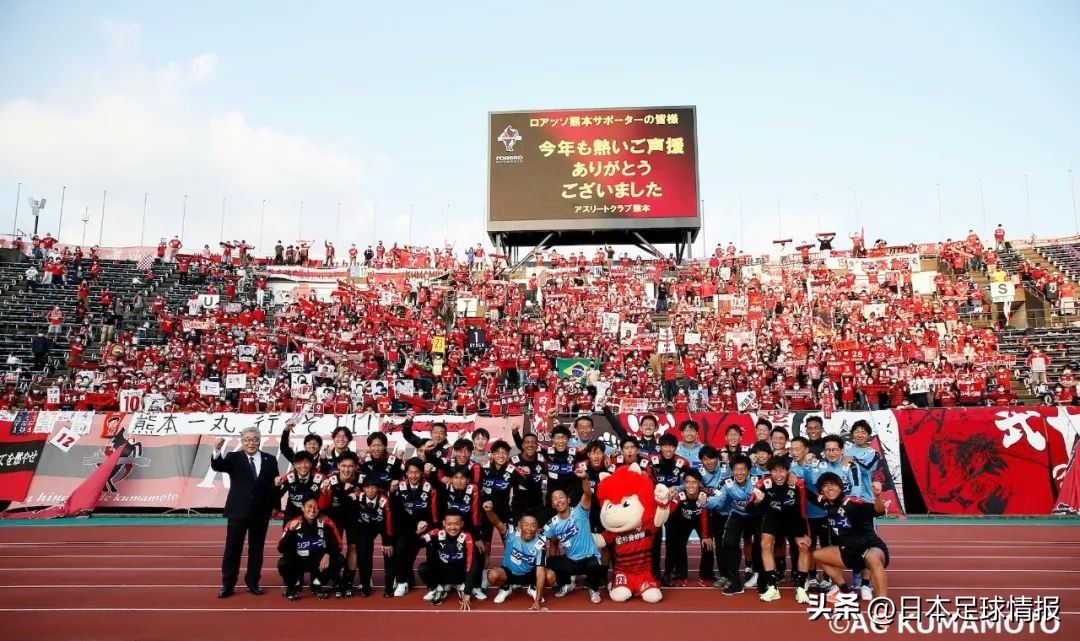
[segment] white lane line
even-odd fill
[[[18,584],[0,585],[0,589],[20,590],[25,589],[183,589],[215,590],[220,589],[220,583],[197,584],[66,584]],[[890,586],[890,592],[928,591],[933,592],[961,592],[976,591],[993,592],[1034,591],[1044,593],[1052,593],[1064,591],[1080,591],[1080,587],[1049,587],[1045,586],[1006,586],[984,587],[960,586]],[[715,588],[700,586],[662,588],[663,590],[688,591],[719,591]],[[273,590],[285,587],[281,584],[270,584],[262,583],[261,588]],[[794,590],[789,586],[784,586],[779,589],[783,592]],[[383,588],[383,584],[373,584],[372,588]],[[417,594],[424,590],[417,588],[410,593]],[[243,595],[246,591],[242,588],[236,593]]]
[[[221,559],[221,554],[206,555],[200,554],[99,554],[90,553],[86,554],[0,554],[0,563],[5,559],[56,558],[56,559],[97,558],[105,559],[110,558],[130,559],[135,558],[187,558],[208,558]],[[977,560],[993,560],[998,561],[1016,559],[1043,559],[1066,560],[1080,560],[1080,557],[1063,557],[1059,555],[1011,555],[1004,557],[997,555],[903,555],[898,554],[890,556],[893,562],[902,559],[954,559]],[[701,557],[690,554],[688,560],[695,560]],[[889,546],[891,551],[894,546]]]
[[[87,608],[0,608],[0,612],[24,613],[119,612],[172,613],[216,613],[223,614],[246,613],[290,613],[307,612],[324,614],[338,612],[353,615],[358,612],[369,613],[434,614],[444,615],[460,612],[450,608],[427,608],[421,609],[399,608],[367,608],[357,609],[311,608],[300,607],[292,608],[163,608],[89,607]],[[626,616],[643,615],[690,615],[713,616],[720,614],[731,615],[800,615],[806,618],[808,610],[664,610],[598,609],[550,610],[551,615],[568,614],[578,615],[617,614]],[[467,616],[478,614],[497,615],[521,615],[532,617],[537,615],[521,610],[501,610],[473,609]],[[1073,616],[1080,615],[1080,611],[1063,611],[1058,614]]]

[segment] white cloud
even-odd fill
[[[100,29],[112,53],[121,55],[128,54],[135,50],[141,41],[142,29],[139,23],[128,21],[107,19],[100,22]]]
[[[221,235],[258,242],[262,199],[266,200],[263,244],[270,247],[277,238],[290,242],[301,230],[306,238],[319,240],[336,235],[336,201],[344,201],[340,235],[366,243],[371,236],[370,204],[362,198],[367,170],[360,158],[322,143],[251,122],[242,112],[197,113],[192,96],[218,73],[218,55],[208,52],[152,70],[131,57],[142,35],[139,24],[107,21],[101,27],[109,48],[125,57],[95,74],[104,79],[78,101],[16,98],[0,103],[0,176],[23,182],[23,196],[48,197],[49,204],[41,219],[42,231],[56,231],[61,185],[67,187],[62,237],[80,243],[83,229],[79,215],[89,210],[86,243],[97,243],[103,189],[108,194],[102,242],[106,245],[137,245],[142,234],[146,243],[183,231],[188,245],[215,244]],[[141,232],[143,196],[149,192],[145,233]],[[221,198],[227,197],[223,233]],[[304,221],[299,221],[299,202],[304,199]],[[186,218],[182,214],[185,194],[188,198]],[[29,223],[23,218],[19,227],[27,231]]]
[[[195,81],[203,81],[212,78],[216,73],[218,62],[218,58],[216,54],[210,53],[204,53],[192,59],[189,65],[191,76]]]

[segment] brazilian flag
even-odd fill
[[[556,361],[556,367],[559,378],[568,379],[575,379],[579,380],[584,377],[589,367],[596,369],[598,364],[596,359],[574,358],[558,358]]]

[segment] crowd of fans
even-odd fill
[[[178,301],[140,291],[132,300],[112,300],[107,289],[91,300],[88,285],[97,282],[97,248],[56,250],[51,236],[33,240],[33,254],[45,260],[44,274],[26,274],[26,288],[44,287],[58,280],[80,282],[74,319],[50,319],[50,331],[72,337],[66,376],[32,386],[22,403],[31,408],[115,409],[122,393],[142,398],[135,407],[172,411],[302,411],[315,413],[402,412],[521,414],[532,408],[566,414],[611,410],[661,412],[757,410],[761,412],[1014,404],[1012,379],[1023,371],[1030,385],[1059,385],[1066,391],[1052,402],[1071,402],[1077,396],[1071,372],[1059,381],[1037,380],[1041,357],[1018,363],[998,351],[997,334],[986,322],[990,308],[987,292],[972,281],[971,273],[995,274],[1005,231],[999,229],[993,245],[985,247],[973,232],[964,241],[939,243],[934,253],[946,267],[933,278],[933,291],[917,293],[912,276],[922,257],[912,248],[889,249],[884,240],[857,251],[811,254],[805,244],[795,256],[769,261],[718,245],[709,257],[677,267],[673,258],[642,259],[603,246],[592,253],[539,250],[527,271],[509,274],[504,257],[470,247],[462,257],[451,247],[429,249],[378,244],[361,252],[353,244],[340,259],[328,240],[322,260],[312,259],[307,241],[275,246],[272,258],[254,259],[247,241],[222,242],[218,252],[183,253],[179,238],[159,243],[156,260],[177,265],[178,281],[191,295]],[[301,288],[279,306],[266,291],[276,265],[365,268],[365,278],[342,277],[329,298]],[[402,273],[402,264],[417,268],[398,278],[376,278],[380,272]],[[1058,277],[1028,269],[1020,272],[1041,282]],[[2,404],[12,406],[20,400],[8,393]],[[118,323],[117,314],[136,322]]]

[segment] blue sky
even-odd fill
[[[898,242],[934,240],[984,227],[978,181],[983,181],[988,229],[1001,221],[1013,236],[1070,234],[1076,230],[1067,170],[1080,174],[1080,3],[1062,2],[469,3],[104,3],[4,2],[0,12],[0,232],[11,233],[17,182],[23,183],[19,228],[30,229],[25,196],[49,197],[42,226],[55,232],[62,185],[67,186],[62,236],[80,242],[83,211],[89,210],[87,242],[97,242],[103,189],[109,189],[103,242],[125,246],[184,231],[187,244],[216,243],[220,236],[258,241],[262,201],[267,200],[263,242],[337,236],[337,202],[342,202],[341,241],[366,245],[373,237],[438,244],[446,235],[459,246],[481,239],[484,222],[486,115],[489,110],[688,104],[698,106],[701,195],[705,202],[705,244],[744,240],[750,250],[766,251],[779,233],[801,240],[822,229],[848,234],[862,224],[868,236]],[[141,231],[143,195],[149,193],[146,232]],[[1027,213],[1024,175],[1030,185],[1031,223]],[[943,212],[939,223],[937,185],[941,185]]]

